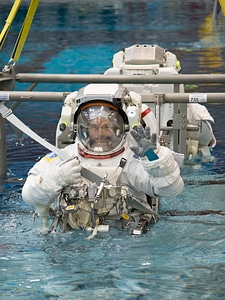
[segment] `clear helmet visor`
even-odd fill
[[[81,111],[77,119],[77,131],[79,140],[84,147],[88,150],[95,153],[100,153],[109,152],[115,149],[120,144],[123,139],[125,132],[124,126],[124,122],[122,117],[117,110],[111,103],[103,105],[101,102],[97,103],[93,106],[90,104],[85,105]]]

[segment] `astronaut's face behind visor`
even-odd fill
[[[114,105],[99,102],[94,104],[94,107],[90,104],[85,105],[82,109],[77,119],[78,137],[83,146],[89,151],[96,153],[107,153],[116,149],[123,139],[125,132],[124,125],[124,121],[122,117]]]

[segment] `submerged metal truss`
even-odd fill
[[[65,98],[71,92],[37,92],[32,90],[40,83],[75,83],[83,84],[90,83],[98,83],[139,84],[175,84],[175,93],[151,94],[143,95],[143,103],[154,103],[157,112],[164,103],[174,103],[174,119],[173,126],[168,128],[160,128],[160,130],[173,130],[174,135],[173,146],[173,150],[185,154],[186,150],[186,138],[188,130],[195,130],[194,128],[190,129],[187,124],[187,103],[225,103],[225,93],[184,93],[180,92],[180,84],[200,84],[225,83],[225,74],[210,74],[198,75],[194,74],[164,75],[155,75],[151,76],[145,75],[115,75],[63,74],[35,74],[21,73],[15,74],[13,66],[0,72],[0,102],[6,106],[12,111],[22,102],[64,102]],[[0,118],[0,177],[5,177],[7,172],[6,153],[6,144],[5,115],[1,113]],[[29,88],[25,91],[13,91],[16,82],[20,83],[25,82],[30,84]]]

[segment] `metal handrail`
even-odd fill
[[[225,103],[225,93],[165,93],[161,94],[157,93],[157,94],[150,93],[143,96],[143,103],[156,103],[160,104],[167,103],[188,103],[192,102],[205,103]],[[12,101],[35,102],[63,102],[67,95],[71,92],[45,92],[15,91],[0,91],[0,101]],[[202,101],[197,99],[196,101],[191,101],[190,98],[194,95],[204,95],[206,100]]]
[[[194,74],[158,75],[117,75],[87,74],[53,74],[23,73],[19,73],[15,75],[15,80],[19,82],[24,82],[57,83],[115,83],[138,84],[148,84],[152,83],[165,84],[176,84],[199,83],[225,83],[225,74]]]
[[[41,92],[31,91],[31,86],[28,91],[6,91],[14,82],[21,82],[32,83],[32,87],[36,86],[39,83],[95,83],[140,84],[175,84],[177,93],[171,93],[143,94],[143,102],[149,103],[152,102],[158,105],[165,103],[173,103],[176,105],[181,105],[182,118],[186,117],[185,103],[193,102],[216,103],[221,103],[225,102],[225,93],[179,93],[179,84],[225,84],[225,74],[199,74],[157,75],[147,76],[149,75],[118,75],[86,74],[42,74],[24,73],[4,72],[0,74],[0,83],[4,90],[0,91],[0,102],[14,101],[14,103],[23,102],[63,102],[70,92]],[[5,119],[4,121],[0,115],[0,136],[3,136],[0,140],[0,178],[5,176],[7,170],[6,161]],[[185,143],[186,124],[181,128],[180,139]],[[175,114],[176,118],[180,119],[177,114]]]

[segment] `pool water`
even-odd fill
[[[7,156],[8,178],[0,192],[0,299],[111,299],[225,299],[225,189],[224,172],[225,154],[223,122],[225,114],[223,104],[206,104],[215,121],[213,128],[218,143],[213,151],[215,162],[183,166],[181,171],[185,184],[184,190],[179,196],[170,198],[161,198],[160,219],[144,236],[132,236],[128,232],[110,228],[109,233],[98,233],[94,239],[86,240],[90,233],[81,231],[50,234],[46,236],[39,236],[40,220],[36,219],[33,224],[33,209],[24,203],[21,197],[21,190],[28,171],[38,159],[48,151],[26,136],[20,141],[10,125],[6,123],[7,137]],[[196,1],[164,0],[146,1],[125,0],[87,1],[64,0],[58,1],[42,0],[33,22],[29,36],[17,67],[18,72],[69,73],[103,73],[111,64],[113,54],[124,48],[137,43],[144,44],[157,44],[176,54],[181,63],[183,73],[197,74],[224,73],[225,61],[225,16],[218,15],[214,27],[210,25],[212,17],[213,1],[209,0]],[[55,131],[61,108],[61,103],[22,103],[15,111],[16,115],[45,139],[55,143]],[[2,67],[8,62],[29,1],[24,1],[0,53],[0,63]],[[69,84],[39,84],[35,90],[64,91],[75,91],[82,85]],[[199,92],[224,92],[225,86],[221,84],[188,86],[187,89]],[[12,0],[2,0],[0,6],[0,28],[2,28],[11,8]],[[17,84],[17,89],[26,89],[26,84]]]

